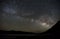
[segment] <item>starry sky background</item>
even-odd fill
[[[28,14],[29,16],[33,14],[33,16],[32,17],[39,16],[43,14],[49,14],[50,16],[51,14],[58,15],[59,16],[60,13],[59,12],[60,12],[60,3],[59,3],[59,0],[16,0],[14,1],[14,0],[9,0],[10,1],[6,0],[6,1],[1,1],[2,4],[1,4],[2,5],[1,7],[2,7],[0,11],[2,10],[3,12],[6,9],[6,11],[5,12],[7,12],[7,11],[11,13],[13,13],[14,10],[16,11],[17,10],[18,13],[16,14],[24,16],[25,14]],[[10,11],[8,11],[8,8],[13,8],[13,10],[12,9],[10,9]],[[2,10],[3,7],[6,8],[4,10]],[[24,13],[26,13],[24,14]],[[3,3],[2,2],[3,2]],[[23,15],[22,14],[23,14]]]
[[[14,0],[0,0],[0,17],[1,19],[0,20],[2,19],[1,23],[2,22],[2,26],[4,26],[4,27],[7,26],[8,27],[9,26],[11,29],[15,29],[16,28],[16,26],[19,26],[19,24],[20,22],[19,21],[21,19],[23,21],[22,19],[24,19],[25,20],[25,18],[22,17],[26,17],[27,18],[28,17],[29,18],[37,19],[40,18],[41,16],[48,15],[49,17],[53,17],[53,20],[57,20],[57,21],[60,20],[60,1],[59,0],[15,0],[15,1]],[[18,18],[21,18],[16,22],[16,18],[18,16]],[[38,27],[34,26],[32,28],[33,29],[35,27],[37,30],[40,31],[38,30]],[[4,19],[6,17],[9,21],[8,21],[5,19],[5,20]],[[5,29],[9,29],[9,28],[5,28]],[[27,27],[23,25],[24,27]],[[7,22],[7,24],[5,24]],[[10,23],[11,20],[11,23]],[[16,23],[18,23],[16,24]],[[15,26],[15,25],[17,25]],[[20,29],[19,27],[18,27]],[[20,17],[19,17],[20,16]],[[5,25],[4,24],[5,24]],[[11,26],[11,27],[10,27]],[[21,26],[20,26],[21,27]],[[11,28],[12,27],[12,28]],[[15,28],[14,27],[15,27]],[[31,28],[31,27],[30,28]],[[23,28],[24,29],[24,28]],[[28,29],[28,28],[27,28]],[[42,29],[42,28],[41,29]],[[31,29],[30,30],[31,30]],[[33,30],[32,31],[33,31]]]

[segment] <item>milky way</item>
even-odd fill
[[[54,25],[55,25],[60,18],[59,13],[60,15],[59,11],[60,13],[58,4],[56,0],[39,0],[35,1],[37,0],[33,0],[27,1],[29,0],[25,0],[19,1],[21,0],[14,0],[16,1],[12,0],[8,0],[10,1],[7,0],[6,1],[2,1],[1,6],[1,12],[0,10],[1,15],[0,18],[2,19],[1,22],[2,22],[1,26],[1,30],[11,30],[20,31],[33,32],[42,32],[46,31],[52,27]]]

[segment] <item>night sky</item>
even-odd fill
[[[59,4],[60,1],[58,0],[3,0],[5,1],[0,0],[0,16],[2,24],[1,28],[2,26],[2,30],[5,30],[3,29],[8,30],[14,30],[21,31],[34,32],[43,32],[49,29],[59,20],[60,20],[60,15],[59,17],[60,13],[60,2]]]

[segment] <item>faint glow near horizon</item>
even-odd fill
[[[43,26],[49,27],[50,25],[46,23],[41,23],[42,27]]]

